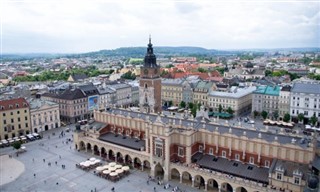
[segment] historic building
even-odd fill
[[[298,82],[294,83],[292,89],[291,88],[290,103],[290,114],[293,118],[297,118],[297,117],[300,113],[304,115],[305,121],[309,121],[312,116],[315,116],[319,122],[320,116],[320,85],[319,81],[301,81],[303,82]]]
[[[167,105],[168,107],[168,103],[171,101],[174,106],[178,106],[181,102],[183,99],[183,86],[184,80],[182,79],[162,79],[161,96],[163,105]]]
[[[39,133],[43,131],[46,131],[51,129],[60,127],[60,119],[59,104],[49,101],[44,100],[44,99],[37,98],[29,101],[30,109],[30,113],[32,129],[32,132]]]
[[[156,103],[161,101],[161,85],[156,86],[151,83],[159,83],[153,77],[155,68],[145,67],[146,72],[140,84],[140,90],[144,99],[140,100],[142,112],[136,112],[124,109],[111,108],[105,111],[94,111],[94,118],[96,122],[89,124],[88,128],[78,129],[74,134],[74,141],[76,149],[100,156],[105,159],[127,164],[148,172],[151,176],[164,181],[173,180],[206,191],[248,192],[265,191],[291,191],[298,192],[302,191],[310,175],[309,164],[313,162],[316,154],[316,148],[318,144],[315,138],[307,139],[299,135],[288,135],[282,130],[276,133],[271,133],[267,127],[258,129],[254,128],[246,128],[210,122],[203,117],[194,118],[190,115],[183,118],[177,118],[165,116],[159,112]],[[148,59],[152,52],[152,46],[149,42],[148,53],[145,60],[145,65],[149,65]],[[150,91],[154,92],[150,103]]]
[[[0,140],[12,138],[22,136],[31,133],[30,114],[29,104],[27,102],[24,98],[16,98],[18,99],[2,100],[0,102]]]
[[[255,110],[256,111],[260,113],[263,111],[265,111],[267,112],[269,117],[273,119],[274,113],[279,113],[278,102],[279,104],[280,87],[278,86],[258,86],[256,90],[253,92],[252,97],[252,114]]]
[[[286,114],[290,114],[290,96],[291,86],[287,85],[287,86],[282,87],[280,91],[279,98],[279,115],[280,119],[283,119],[285,115]]]
[[[161,102],[161,84],[160,71],[160,67],[156,62],[156,57],[153,52],[153,48],[151,42],[151,38],[149,38],[149,42],[146,55],[145,55],[143,68],[142,66],[141,68],[140,83],[140,88],[139,92],[140,100],[139,104],[140,106],[140,111],[144,112],[148,112],[155,113],[161,112],[162,107]]]

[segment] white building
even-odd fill
[[[219,105],[221,105],[223,109],[227,110],[230,106],[233,111],[234,111],[234,115],[237,115],[248,112],[251,110],[252,100],[252,92],[256,90],[256,86],[241,88],[236,87],[232,87],[229,91],[225,92],[215,91],[211,91],[208,96],[208,107],[214,111],[218,111],[219,107]]]
[[[29,102],[30,106],[30,111],[32,130],[33,132],[38,133],[44,131],[50,130],[51,129],[60,127],[60,121],[59,104],[53,102],[40,99],[33,99]]]
[[[282,120],[283,118],[286,113],[290,114],[290,95],[291,87],[289,86],[285,86],[281,88],[279,98],[279,104],[278,102],[279,110],[279,116]]]
[[[296,117],[301,113],[303,114],[305,118],[310,118],[315,115],[318,119],[319,122],[320,114],[320,82],[318,81],[302,81],[300,82],[295,82],[293,86],[291,91],[290,100],[290,114],[292,117]]]

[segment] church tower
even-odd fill
[[[142,66],[141,68],[140,77],[140,86],[139,91],[140,103],[139,101],[140,107],[140,111],[143,112],[152,113],[156,113],[161,112],[161,85],[160,70],[160,66],[157,65],[156,61],[156,57],[153,52],[153,48],[151,42],[151,37],[149,37],[149,42],[146,55],[145,55],[143,68]]]

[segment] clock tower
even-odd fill
[[[139,99],[140,110],[141,112],[152,113],[156,113],[161,112],[161,85],[160,70],[160,66],[157,65],[156,61],[156,57],[153,52],[153,48],[151,42],[151,37],[149,37],[149,42],[146,55],[145,54],[144,60],[144,64],[142,68],[141,66],[140,77],[140,84],[139,93],[140,101]]]

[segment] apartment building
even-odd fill
[[[30,117],[30,111],[28,102],[23,98],[17,98],[15,99],[5,100],[1,100],[0,103],[0,140],[12,138],[28,134],[32,132],[31,128]]]
[[[123,83],[118,83],[114,84],[106,85],[115,92],[116,98],[116,106],[123,107],[129,107],[132,102],[132,87],[130,85]]]
[[[279,103],[280,87],[278,86],[258,86],[256,90],[253,92],[252,97],[252,112],[256,111],[261,113],[262,111],[266,111],[271,119],[274,112],[278,112]]]
[[[287,86],[282,87],[280,91],[279,98],[279,115],[280,119],[283,119],[285,114],[290,114],[290,100],[291,86],[287,85]]]
[[[240,115],[251,111],[252,103],[252,92],[256,90],[256,87],[252,86],[253,87],[247,87],[243,88],[233,87],[230,88],[229,91],[224,92],[220,91],[211,91],[208,96],[208,105],[210,109],[214,111],[218,111],[219,109],[219,105],[221,105],[223,110],[227,110],[229,107],[234,111],[234,115]]]
[[[178,106],[180,104],[183,99],[183,93],[184,89],[183,84],[185,81],[184,79],[162,79],[162,81],[161,96],[163,105],[167,104],[171,101],[174,106]]]
[[[193,102],[195,103],[199,103],[204,106],[207,107],[208,107],[208,96],[209,92],[216,90],[216,87],[214,83],[213,82],[199,81],[195,86],[193,90]]]
[[[317,81],[300,81],[302,82],[297,82],[293,84],[293,86],[291,90],[290,101],[290,115],[295,118],[297,118],[298,114],[302,113],[303,114],[305,118],[305,122],[306,122],[313,116],[317,117],[319,122],[320,116],[320,83]]]

